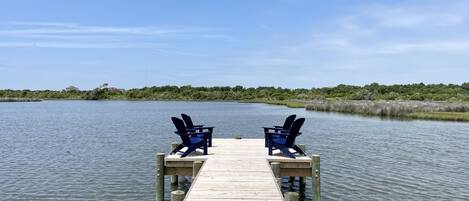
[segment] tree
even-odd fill
[[[466,82],[461,85],[463,89],[468,90],[469,90],[469,82]]]

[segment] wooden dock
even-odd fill
[[[184,199],[186,201],[234,201],[241,200],[245,201],[249,200],[254,201],[285,201],[279,186],[279,177],[283,176],[300,177],[300,181],[304,182],[306,177],[313,175],[317,176],[317,182],[316,186],[319,187],[319,168],[312,170],[314,166],[312,157],[299,156],[295,159],[291,159],[274,152],[273,156],[267,155],[267,148],[264,147],[264,139],[213,139],[213,147],[209,147],[209,155],[204,155],[200,152],[194,153],[182,159],[179,154],[164,156],[164,162],[161,162],[163,156],[157,156],[157,201],[163,200],[163,196],[158,194],[164,193],[164,183],[159,185],[164,175],[193,176],[192,184]]]

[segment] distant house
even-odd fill
[[[104,83],[97,88],[101,89],[105,89],[109,87],[109,84],[108,83]]]
[[[65,91],[68,92],[76,92],[80,91],[78,87],[72,86],[70,86],[66,88]]]
[[[113,87],[108,87],[107,89],[110,91],[116,91],[121,92],[125,92],[125,89]]]
[[[107,83],[104,83],[97,88],[98,89],[102,89],[100,90],[104,89],[108,91],[121,92],[125,92],[125,89],[113,87],[111,86]]]

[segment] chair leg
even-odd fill
[[[266,141],[268,148],[268,154],[271,155],[273,154],[274,144],[274,142],[272,138],[272,135],[269,135],[265,134],[266,136]]]
[[[291,147],[301,155],[306,156],[306,155],[301,148],[296,145],[294,145]]]
[[[212,134],[209,134],[208,139],[208,146],[211,147],[212,147]]]
[[[291,158],[295,158],[295,156],[290,152],[288,148],[282,145],[276,147],[281,150],[281,152]]]
[[[204,155],[208,155],[208,147],[207,143],[205,143],[203,149],[204,147],[203,152],[204,150]]]
[[[272,143],[269,143],[268,146],[268,155],[272,155],[273,154],[273,150]]]
[[[189,146],[187,150],[181,155],[181,159],[183,157],[185,157],[197,149],[197,146],[191,145],[193,146]]]
[[[170,154],[171,155],[176,153],[182,149],[183,147],[184,149],[184,145],[180,144],[178,146],[174,148]]]
[[[206,138],[205,137],[203,141],[198,143],[195,145],[193,146],[195,146],[199,149],[202,149],[203,150],[203,154],[206,155],[208,154],[208,139]]]

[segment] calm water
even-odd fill
[[[241,136],[245,138],[263,137],[260,127],[281,124],[286,115],[293,113],[307,118],[302,135],[296,141],[306,144],[309,153],[321,153],[322,183],[323,200],[469,200],[469,123],[458,123],[423,121],[394,121],[335,114],[321,113],[260,104],[189,102],[68,101],[47,101],[36,103],[0,103],[0,200],[154,200],[154,156],[156,152],[168,152],[170,142],[179,140],[172,133],[173,127],[169,118],[183,112],[191,114],[195,122],[217,126],[215,137],[228,137]],[[285,181],[283,189],[290,188]],[[308,191],[306,200],[310,200],[310,191]]]

